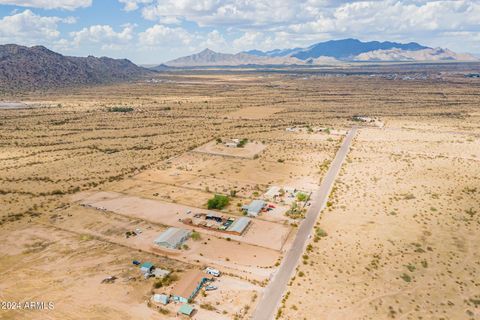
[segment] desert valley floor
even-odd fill
[[[150,81],[13,95],[4,100],[24,102],[26,107],[0,109],[0,301],[53,301],[53,310],[0,310],[0,319],[176,319],[179,303],[159,304],[152,300],[153,294],[167,294],[193,270],[204,270],[207,266],[220,270],[223,275],[213,282],[218,290],[201,290],[191,302],[195,309],[193,320],[251,319],[266,287],[282,264],[310,203],[308,197],[318,188],[349,129],[358,127],[352,144],[330,196],[275,314],[276,319],[480,319],[480,142],[480,82],[452,72],[429,78],[386,78],[380,76],[283,72],[200,72],[164,74]],[[196,221],[210,212],[235,222],[245,217],[242,208],[258,198],[269,204],[258,217],[250,217],[247,230],[240,234],[227,233]],[[170,226],[191,231],[193,235],[178,249],[161,248],[152,242]],[[132,260],[151,263],[170,272],[169,280],[145,279]],[[229,203],[221,210],[209,210],[206,203],[217,194],[229,197]],[[267,199],[272,186],[282,190],[281,196]],[[232,138],[245,144],[240,147],[226,146]],[[376,121],[354,121],[359,114]]]

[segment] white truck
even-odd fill
[[[216,269],[209,267],[207,267],[205,271],[208,274],[212,275],[216,277],[219,277],[220,275],[220,271]]]

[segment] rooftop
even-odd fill
[[[146,268],[150,269],[150,268],[154,267],[153,263],[150,262],[146,262],[144,263],[139,267],[142,268]]]
[[[244,206],[244,208],[251,212],[259,213],[264,207],[266,203],[265,201],[256,199],[258,200],[253,200],[248,206]]]
[[[241,234],[244,231],[251,221],[252,220],[246,217],[241,217],[233,222],[231,226],[228,229],[228,231],[236,232]]]
[[[183,229],[172,227],[170,227],[156,238],[153,243],[159,244],[164,243],[168,243],[171,247],[175,247],[183,241],[190,233],[190,231]]]
[[[194,309],[194,307],[188,304],[184,304],[180,307],[179,312],[186,315],[191,315]]]
[[[177,296],[182,297],[188,299],[197,287],[200,282],[205,278],[211,279],[211,276],[199,270],[194,269],[187,271],[175,285],[171,290],[171,294]]]

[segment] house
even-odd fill
[[[238,235],[242,235],[250,224],[252,220],[246,217],[242,217],[238,219],[237,219],[228,227],[227,231],[238,234]]]
[[[143,274],[150,274],[155,269],[154,265],[150,262],[144,262],[140,267],[140,269]]]
[[[173,227],[170,227],[156,238],[154,241],[154,243],[160,246],[171,249],[176,249],[180,247],[189,237],[191,233],[189,230],[182,229]]]
[[[154,302],[164,304],[162,305],[167,305],[169,302],[169,296],[164,294],[154,294],[153,297]]]
[[[171,296],[174,301],[178,301],[183,303],[187,303],[193,300],[194,298],[201,289],[205,283],[213,280],[212,276],[205,273],[199,270],[192,269],[192,270],[187,271],[171,290]]]
[[[242,210],[247,213],[248,216],[252,216],[255,217],[259,215],[259,214],[263,209],[266,206],[266,202],[262,200],[260,200],[256,199],[258,200],[254,200],[248,205],[246,205],[242,206]]]
[[[194,307],[188,304],[183,304],[180,308],[178,312],[179,313],[184,315],[191,316],[194,310]]]

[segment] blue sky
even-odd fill
[[[433,47],[445,47],[458,52],[480,53],[480,0],[446,0],[436,1],[414,0],[357,1],[321,0],[0,0],[0,44],[15,43],[25,45],[43,45],[62,54],[84,56],[89,55],[127,58],[138,64],[156,64],[181,56],[200,51],[207,47],[213,50],[232,53],[252,49],[264,50],[305,46],[330,39],[355,38],[366,41],[371,40],[408,42],[413,41]]]

